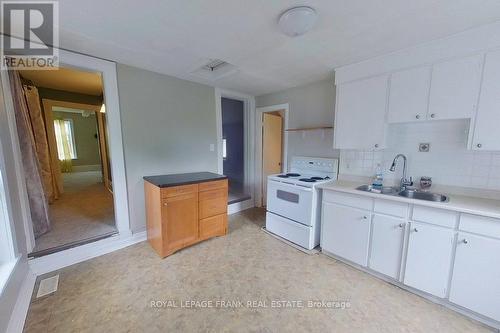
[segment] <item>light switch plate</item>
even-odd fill
[[[215,145],[214,144],[210,144],[210,148],[209,148],[211,152],[214,152],[215,150]]]
[[[430,143],[420,143],[419,146],[419,152],[429,152],[430,148]]]

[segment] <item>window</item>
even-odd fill
[[[223,138],[222,145],[222,151],[223,159],[226,159],[227,157],[227,142],[226,138]]]
[[[54,125],[57,148],[59,160],[64,161],[62,160],[76,159],[77,157],[74,133],[73,119],[56,119],[54,121]]]

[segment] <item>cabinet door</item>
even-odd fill
[[[198,193],[190,193],[190,194],[175,196],[163,200],[162,212],[163,237],[165,244],[165,248],[168,250],[172,250],[180,248],[197,240],[199,235],[198,232]]]
[[[450,301],[464,307],[498,321],[500,321],[500,266],[498,260],[498,255],[500,252],[500,240],[491,239],[464,233],[459,233],[452,279],[450,291]]]
[[[435,64],[432,71],[428,119],[459,119],[470,118],[473,116],[478,97],[479,92],[482,62],[482,56],[478,56],[468,57],[446,62]]]
[[[442,298],[446,296],[451,260],[453,240],[454,233],[452,229],[438,227],[411,222],[407,256],[404,279],[405,284],[415,288]]]
[[[385,144],[385,123],[387,99],[388,76],[384,75],[338,85],[338,93],[336,113],[334,124],[335,128],[334,137],[334,147],[340,149],[372,149],[383,148]]]
[[[363,266],[367,265],[368,246],[369,240],[371,213],[367,211],[329,203],[323,203],[323,217],[321,238],[321,246],[323,250],[339,256]]]
[[[478,150],[500,150],[500,135],[498,131],[498,124],[500,124],[500,51],[488,53],[486,59],[477,114],[475,121],[475,127],[473,139],[472,148]]]
[[[431,73],[431,67],[422,67],[398,72],[391,74],[389,95],[388,118],[388,123],[394,123],[420,121],[425,120],[427,115],[429,98],[429,92]]]
[[[405,229],[405,224],[404,219],[375,214],[373,218],[372,227],[371,250],[369,262],[369,267],[374,270],[390,277],[394,279],[398,279],[401,265],[403,241]]]

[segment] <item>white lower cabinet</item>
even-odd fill
[[[452,257],[452,252],[454,237],[454,231],[451,229],[428,225],[415,222],[411,222],[407,253],[406,265],[404,276],[404,284],[442,298],[446,297],[449,278],[449,274]]]
[[[325,202],[323,204],[323,217],[321,237],[321,246],[323,250],[339,256],[362,266],[367,266],[368,249],[370,230],[371,212],[363,210]]]
[[[500,240],[464,233],[459,233],[451,286],[449,300],[454,303],[491,318],[500,321],[500,266],[498,257],[500,253]]]
[[[394,279],[398,279],[401,266],[401,262],[405,229],[405,223],[404,219],[375,214],[373,217],[372,226],[371,251],[370,250],[369,268],[388,276]]]

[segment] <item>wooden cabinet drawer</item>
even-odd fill
[[[162,188],[161,191],[161,197],[164,198],[172,197],[191,193],[198,192],[198,184],[193,184],[191,185],[185,185],[170,187]]]
[[[412,219],[415,221],[424,222],[444,227],[451,228],[455,228],[457,221],[457,213],[452,211],[442,209],[434,208],[419,206],[414,206],[413,210]]]
[[[227,230],[227,213],[199,220],[199,224],[200,240],[202,240],[217,236],[225,235]]]
[[[213,216],[227,213],[227,195],[228,197],[227,189],[223,188],[208,191],[204,191],[199,193],[199,213],[200,219],[202,219]]]
[[[227,190],[228,184],[228,180],[226,179],[222,179],[224,180],[213,181],[200,183],[199,186],[199,191],[205,191],[223,188],[226,188]]]
[[[462,214],[460,218],[460,223],[459,228],[460,230],[478,234],[486,236],[500,239],[500,220],[492,218],[474,215],[468,214]]]
[[[338,192],[334,191],[327,191],[329,190],[323,192],[323,201],[331,203],[335,203],[353,207],[368,210],[372,210],[373,206],[373,199],[372,199],[358,195],[351,194]]]

